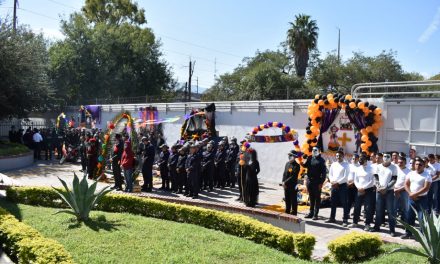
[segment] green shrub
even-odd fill
[[[381,247],[383,243],[379,236],[374,234],[363,233],[357,232],[351,232],[351,233],[344,235],[333,240],[328,244],[328,248],[330,251],[330,253],[334,260],[340,263],[349,263],[358,262],[378,255],[382,252]]]
[[[10,156],[22,154],[30,152],[31,150],[24,145],[22,144],[16,143],[4,142],[0,141],[0,157],[5,156]]]
[[[65,250],[63,246],[56,241],[42,237],[40,233],[31,227],[19,221],[5,210],[0,207],[0,244],[3,244],[6,251],[15,262],[22,263],[74,263],[70,254]]]
[[[301,234],[289,232],[280,228],[267,224],[246,216],[192,206],[166,202],[154,199],[123,195],[110,194],[103,197],[96,209],[109,212],[129,213],[168,220],[198,225],[206,228],[218,230],[228,234],[244,238],[279,250],[303,259],[310,259],[315,243],[315,237],[308,234]],[[54,201],[50,204],[48,197],[58,198],[55,192],[48,188],[11,187],[7,191],[7,197],[15,202],[35,205],[39,203],[40,197],[44,197],[44,206],[57,207],[61,205],[59,201]]]

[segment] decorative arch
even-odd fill
[[[361,151],[367,154],[378,151],[377,140],[378,142],[379,129],[382,124],[382,109],[368,102],[364,102],[359,99],[353,99],[351,95],[330,94],[326,95],[315,94],[315,99],[309,104],[307,113],[309,117],[309,122],[306,128],[306,137],[307,141],[302,144],[302,152],[310,156],[313,147],[318,146],[322,151],[322,134],[328,130],[330,126],[338,115],[341,109],[344,109],[350,121],[361,133]]]
[[[303,155],[300,148],[298,139],[298,135],[297,131],[284,124],[281,122],[267,122],[269,123],[259,125],[259,126],[253,128],[253,129],[245,138],[245,142],[242,143],[241,149],[243,153],[248,153],[252,142],[263,143],[293,142],[294,150],[298,152],[298,158],[295,160],[300,164],[302,164],[302,157]],[[281,135],[267,136],[260,136],[257,134],[261,131],[272,127],[273,128],[281,128]],[[245,162],[244,158],[244,154],[241,154],[239,164],[243,166]],[[299,178],[302,174],[303,168],[301,165],[301,170],[298,176]]]
[[[106,131],[104,133],[103,142],[101,148],[101,152],[98,158],[97,171],[96,169],[95,179],[103,175],[103,171],[105,167],[106,163],[106,158],[109,152],[112,148],[112,144],[110,141],[111,136],[117,124],[124,120],[128,120],[125,128],[126,132],[130,135],[131,145],[134,152],[136,152],[136,148],[138,141],[137,134],[134,128],[134,121],[129,111],[124,111],[115,116],[112,121],[109,121],[107,127]]]

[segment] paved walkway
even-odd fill
[[[78,176],[82,176],[79,165],[72,164],[68,163],[60,166],[56,161],[51,162],[45,161],[40,161],[32,166],[18,170],[3,172],[9,178],[13,180],[16,185],[31,186],[51,186],[60,187],[61,183],[59,182],[58,177],[65,180],[69,183],[73,177],[73,172],[77,173]],[[324,208],[320,210],[320,219],[316,221],[306,221],[306,232],[312,234],[318,239],[313,254],[314,258],[320,259],[328,253],[327,247],[327,243],[331,240],[354,230],[347,228],[341,226],[342,221],[336,224],[327,224],[325,222],[330,214],[330,208]],[[272,184],[265,183],[260,185],[259,207],[282,204],[283,192],[282,187]],[[225,188],[225,189],[212,192],[202,192],[199,196],[201,200],[238,205],[241,204],[235,200],[238,196],[238,189]],[[403,240],[397,237],[393,238],[386,232],[387,228],[386,227],[379,233],[384,241],[399,243],[414,246],[418,245],[414,240]],[[177,197],[182,195],[165,192],[155,189],[154,194]],[[342,219],[342,209],[338,208],[336,219]],[[97,188],[102,188],[111,184],[99,182]],[[404,231],[400,228],[396,228],[398,235],[402,235]],[[155,179],[155,187],[160,187],[160,180]],[[299,212],[298,216],[301,218],[308,212]],[[353,229],[356,231],[365,232],[361,229]]]

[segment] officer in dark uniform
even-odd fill
[[[186,185],[187,175],[185,165],[186,167],[186,162],[187,156],[186,149],[187,148],[183,147],[178,150],[179,154],[178,161],[176,166],[177,176],[177,184],[178,192],[176,193],[183,193],[184,186],[186,189]]]
[[[226,165],[227,173],[226,171],[226,176],[229,180],[229,187],[234,188],[235,186],[236,180],[237,182],[235,175],[236,166],[238,151],[239,153],[239,148],[237,144],[237,139],[234,137],[231,138],[231,143],[229,144],[229,148],[227,152]]]
[[[218,148],[217,153],[216,153],[214,162],[215,166],[216,173],[215,174],[216,176],[217,188],[222,188],[222,190],[225,186],[225,171],[226,165],[225,163],[226,159],[225,142],[221,141],[218,146]]]
[[[298,175],[300,171],[300,165],[294,160],[298,157],[298,153],[294,150],[288,153],[289,160],[286,164],[283,174],[282,185],[284,189],[285,201],[285,213],[291,214],[293,215],[297,215],[297,209],[298,205],[297,196],[298,190],[297,186],[298,180]]]
[[[237,180],[239,191],[239,197],[235,200],[238,201],[243,201],[243,190],[244,182],[246,178],[246,174],[247,170],[246,169],[246,165],[243,165],[243,166],[239,164],[240,160],[240,155],[243,155],[243,151],[240,148],[240,146],[247,140],[243,140],[241,141],[240,142],[239,151],[237,156],[236,158],[235,177]]]
[[[121,134],[116,134],[115,136],[115,140],[113,148],[113,153],[111,159],[112,167],[115,183],[115,185],[110,189],[115,189],[122,192],[122,188],[123,178],[121,174],[120,162],[124,148],[124,142],[123,142]],[[80,144],[80,150],[84,143],[84,142]]]
[[[171,189],[173,193],[177,193],[178,192],[177,175],[177,164],[179,156],[177,149],[177,145],[173,145],[171,148],[171,153],[169,157],[168,164],[169,175],[171,183]]]
[[[321,157],[319,149],[317,147],[313,147],[312,152],[312,156],[307,159],[304,165],[307,169],[307,175],[306,184],[309,195],[310,201],[310,210],[309,214],[304,217],[307,218],[312,218],[317,221],[319,212],[321,200],[321,193],[322,185],[326,178],[327,169],[325,164],[325,160]]]
[[[155,150],[154,146],[150,143],[150,139],[146,137],[142,137],[140,147],[140,159],[142,162],[142,170],[143,180],[144,182],[142,188],[141,186],[141,191],[148,192],[152,192],[153,186],[153,174],[152,176],[153,165],[155,157]]]
[[[200,164],[201,160],[200,157],[197,152],[198,152],[198,145],[194,144],[190,146],[190,153],[187,158],[186,163],[187,181],[188,192],[189,191],[185,196],[191,197],[194,199],[198,198],[199,188],[200,178],[199,180],[200,172]]]
[[[158,164],[160,170],[160,174],[162,179],[162,185],[161,190],[170,190],[169,172],[168,169],[168,161],[170,154],[168,150],[168,145],[164,144],[160,146],[161,150],[159,157]]]
[[[213,150],[213,146],[210,144],[208,144],[205,151],[203,152],[202,156],[201,167],[202,165],[201,176],[203,179],[203,184],[204,182],[203,189],[205,190],[209,187],[208,191],[212,191],[213,190],[214,182],[214,163],[215,153]]]

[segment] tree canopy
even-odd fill
[[[170,69],[165,61],[161,60],[160,43],[156,39],[151,29],[145,26],[144,10],[127,0],[88,0],[80,13],[73,13],[68,21],[62,21],[61,26],[65,39],[57,42],[50,48],[50,73],[59,96],[80,104],[82,99],[101,97],[109,98],[154,95],[159,95],[163,92],[173,88],[174,83]]]

